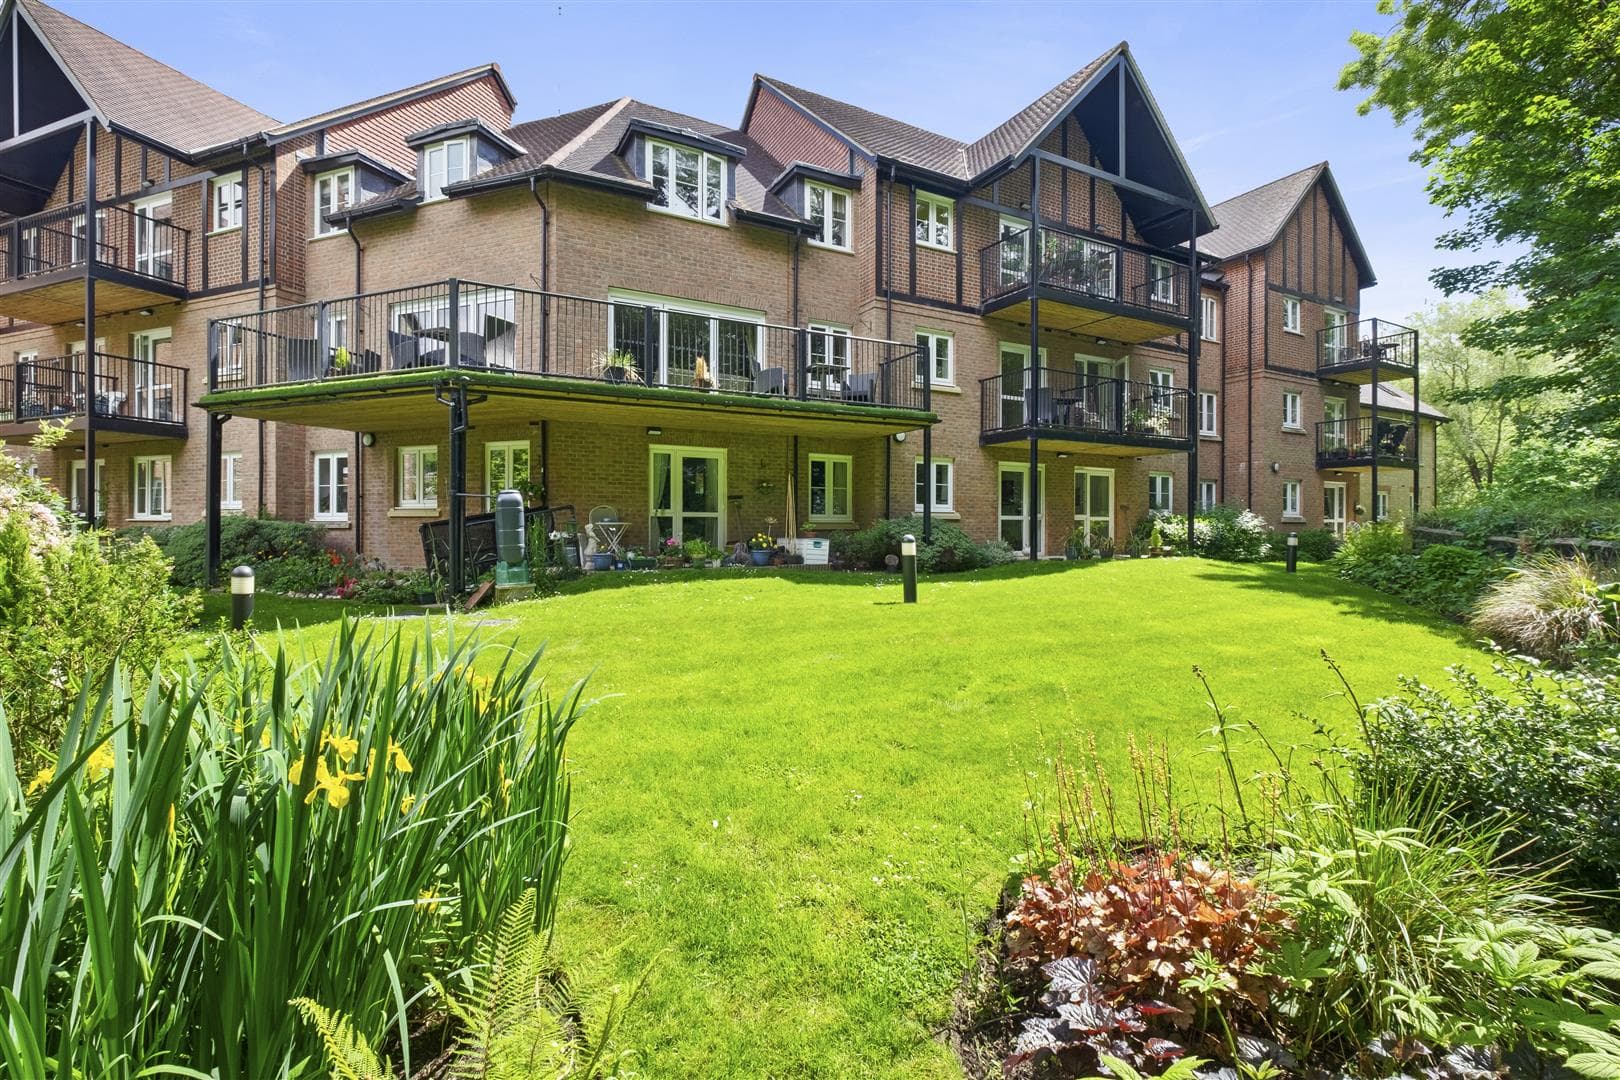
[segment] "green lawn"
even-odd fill
[[[572,739],[578,817],[557,942],[565,961],[587,978],[654,972],[626,1030],[645,1077],[958,1077],[954,1056],[935,1036],[985,916],[1025,841],[1022,811],[1028,777],[1044,778],[1053,749],[1094,736],[1110,766],[1123,765],[1127,735],[1169,741],[1185,802],[1214,798],[1217,761],[1203,750],[1210,714],[1190,668],[1199,663],[1227,701],[1283,742],[1310,734],[1300,710],[1350,728],[1354,721],[1318,651],[1337,657],[1364,700],[1393,689],[1398,672],[1433,678],[1459,660],[1485,666],[1466,633],[1311,567],[1290,578],[1278,568],[1182,560],[1005,568],[978,576],[924,580],[920,605],[902,606],[896,579],[822,573],[669,575],[668,583],[603,589],[630,576],[602,576],[571,594],[486,612],[490,640],[549,646],[545,669],[558,681],[588,676],[595,705]]]

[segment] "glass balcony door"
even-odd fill
[[[722,449],[654,446],[651,451],[650,472],[651,541],[655,544],[671,536],[681,542],[701,537],[717,547],[722,543],[725,533],[726,454]]]

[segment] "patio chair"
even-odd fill
[[[318,363],[319,342],[313,338],[286,338],[283,343],[283,353],[286,371],[286,380],[292,382],[316,380],[321,372]]]
[[[843,396],[845,400],[858,402],[873,403],[876,399],[876,373],[858,373],[849,376],[843,387]]]
[[[488,368],[512,371],[515,367],[515,350],[517,326],[509,323],[503,331],[494,336],[486,338],[484,355]]]
[[[754,377],[754,392],[758,394],[777,395],[786,395],[786,373],[783,367],[766,367],[758,370]]]
[[[417,366],[421,341],[413,334],[406,334],[395,331],[388,331],[389,352],[393,369],[405,369]]]
[[[487,367],[486,354],[486,340],[481,334],[463,331],[459,335],[459,361],[462,366],[483,368]]]

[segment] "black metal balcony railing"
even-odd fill
[[[981,299],[988,303],[1030,287],[1032,271],[1037,275],[1037,284],[1091,300],[1113,303],[1177,320],[1188,318],[1187,267],[1173,260],[1157,258],[1140,251],[1071,232],[1043,227],[1040,231],[1039,262],[1032,267],[1028,228],[988,245],[980,251]]]
[[[1376,459],[1380,465],[1409,465],[1416,460],[1415,428],[1407,418],[1379,417],[1376,428],[1370,415],[1353,418],[1324,421],[1317,424],[1317,465],[1322,468],[1347,467],[1370,465]]]
[[[1129,444],[1174,446],[1190,443],[1192,406],[1190,390],[1112,378],[1102,378],[1068,369],[1037,367],[981,379],[981,435],[999,435],[1037,431]]]
[[[88,407],[99,417],[184,425],[184,412],[189,393],[189,372],[183,367],[98,352],[95,356],[94,393],[87,394],[87,358],[82,354],[15,362],[0,381],[0,422],[24,422],[42,419],[69,419],[85,415]]]
[[[165,218],[155,217],[124,204],[99,207],[96,213],[96,234],[92,258],[85,207],[83,203],[12,220],[0,227],[0,283],[66,270],[83,269],[93,263],[163,282],[186,285],[189,271],[190,231]]]
[[[607,383],[920,409],[925,407],[925,390],[917,375],[920,353],[914,344],[858,337],[839,331],[797,328],[730,319],[710,313],[681,312],[624,301],[601,300],[463,281],[449,281],[268,310],[210,322],[210,390],[231,390],[353,378],[386,372],[451,367],[487,372],[539,375]]]
[[[1416,330],[1389,321],[1375,318],[1325,327],[1318,332],[1318,372],[1326,374],[1336,370],[1369,369],[1376,365],[1381,373],[1387,370],[1390,375],[1399,376],[1416,370],[1418,337]]]

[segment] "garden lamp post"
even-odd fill
[[[903,603],[917,603],[917,541],[913,534],[905,534],[902,539],[901,548],[901,557],[903,580]]]
[[[1298,545],[1299,541],[1297,532],[1290,532],[1286,541],[1286,573],[1295,573],[1297,565]]]
[[[255,587],[255,574],[252,568],[246,565],[239,565],[232,570],[230,575],[231,623],[233,629],[241,629],[251,619],[254,607]]]

